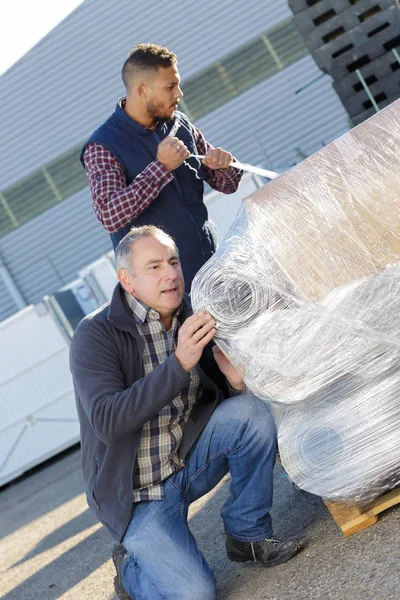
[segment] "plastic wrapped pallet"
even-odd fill
[[[193,282],[192,301],[195,310],[206,308],[217,321],[216,342],[238,368],[243,370],[248,388],[261,398],[272,402],[279,416],[278,438],[282,463],[289,476],[302,488],[331,500],[367,502],[400,481],[400,99],[245,199],[234,223],[217,252],[200,271]]]

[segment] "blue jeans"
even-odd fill
[[[187,519],[189,504],[212,490],[229,470],[231,474],[230,494],[221,511],[226,531],[233,538],[243,541],[259,541],[272,535],[270,512],[272,501],[272,475],[276,454],[276,432],[271,410],[267,404],[250,394],[243,394],[225,400],[217,407],[198,440],[190,451],[183,467],[173,474],[164,484],[165,496],[162,501],[146,501],[135,504],[131,521],[122,542],[128,553],[122,564],[122,579],[125,590],[136,600],[159,600],[172,598],[186,600],[214,600],[216,596],[216,586],[213,574],[188,527]]]

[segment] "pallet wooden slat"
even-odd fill
[[[350,536],[361,531],[377,522],[379,513],[399,503],[400,503],[400,488],[397,488],[377,498],[363,507],[361,507],[354,503],[340,503],[325,501],[325,505],[345,536]]]
[[[323,500],[331,515],[346,537],[351,536],[369,527],[377,522],[379,513],[400,503],[400,487],[398,487],[375,499],[362,507],[354,503],[347,503],[333,502],[326,500]],[[290,481],[291,481],[282,464],[279,454],[277,454],[276,463],[280,466]]]

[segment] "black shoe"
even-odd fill
[[[115,544],[113,548],[112,554],[112,558],[116,571],[116,575],[114,578],[114,586],[117,597],[121,600],[135,600],[128,595],[124,588],[122,583],[121,568],[122,562],[124,558],[127,554],[126,550],[122,544]]]
[[[291,538],[283,542],[278,541],[274,538],[271,538],[257,542],[242,542],[234,539],[227,535],[226,538],[226,549],[228,558],[233,561],[238,562],[246,562],[248,561],[259,562],[265,567],[272,567],[278,565],[287,561],[297,554],[303,547],[303,542],[295,538]]]

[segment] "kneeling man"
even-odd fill
[[[170,236],[153,225],[133,229],[121,240],[116,253],[119,280],[110,303],[84,319],[79,325],[72,340],[70,359],[81,429],[82,460],[88,504],[116,541],[113,557],[117,572],[114,582],[119,599],[153,600],[167,598],[190,600],[211,600],[216,598],[215,579],[188,527],[187,518],[189,505],[215,487],[229,470],[232,478],[230,492],[221,512],[226,532],[226,548],[229,559],[240,562],[256,561],[267,567],[285,562],[297,553],[301,545],[295,538],[281,542],[273,538],[270,512],[272,501],[272,476],[276,451],[276,431],[269,406],[246,391],[241,376],[217,347],[210,344],[215,334],[215,321],[205,312],[192,313],[188,300],[184,295],[184,284],[177,248]]]

